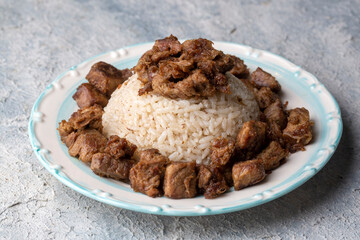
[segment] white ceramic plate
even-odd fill
[[[133,192],[129,185],[118,181],[100,177],[94,174],[89,167],[77,159],[69,156],[66,146],[61,143],[57,130],[58,124],[62,119],[68,119],[77,108],[76,104],[72,97],[79,85],[85,81],[85,77],[93,63],[100,61],[105,61],[121,69],[134,66],[139,58],[144,52],[152,47],[153,43],[146,43],[123,48],[94,57],[74,67],[62,74],[51,83],[39,97],[33,107],[29,124],[29,130],[30,140],[37,157],[47,170],[63,183],[76,191],[96,200],[115,206],[140,212],[164,215],[191,216],[219,214],[241,210],[265,203],[277,198],[295,189],[312,177],[326,164],[334,152],[340,140],[342,129],[342,122],[339,107],[335,100],[322,84],[311,74],[283,58],[268,52],[233,43],[215,42],[215,48],[242,58],[252,71],[258,66],[274,75],[282,86],[283,92],[282,99],[289,102],[288,109],[305,106],[310,112],[311,118],[315,123],[314,130],[314,141],[306,147],[306,151],[293,154],[288,158],[287,162],[274,171],[261,183],[238,191],[233,190],[216,199],[208,200],[201,196],[190,199],[173,200],[164,197],[158,198],[150,198],[143,194]]]

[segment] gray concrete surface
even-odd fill
[[[165,0],[161,4],[156,1],[60,1],[28,0],[10,1],[0,0],[0,239],[222,239],[360,239],[360,118],[360,1],[328,1],[324,0],[288,1],[239,1],[231,0],[223,1]],[[42,167],[33,153],[28,139],[27,126],[32,104],[50,81],[70,67],[99,53],[132,44],[155,40],[171,33],[181,38],[205,37],[209,39],[242,43],[270,51],[283,56],[317,76],[333,94],[339,103],[343,114],[344,131],[341,143],[332,159],[315,177],[296,190],[270,203],[240,212],[216,216],[198,217],[170,217],[154,216],[111,207],[87,198],[63,185]]]

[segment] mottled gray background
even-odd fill
[[[12,1],[0,0],[0,239],[155,239],[159,238],[180,239],[230,239],[234,238],[265,239],[360,239],[360,165],[359,161],[360,133],[360,1],[312,1],[225,1],[165,0],[161,4],[154,1],[67,1]],[[318,174],[301,187],[281,198],[267,204],[240,212],[216,216],[196,217],[172,217],[154,216],[115,208],[87,198],[60,183],[42,167],[33,153],[28,139],[27,126],[32,104],[48,84],[59,74],[82,61],[100,53],[128,45],[165,37],[171,33],[181,38],[192,38],[203,37],[215,40],[236,42],[267,50],[283,56],[317,76],[326,86],[339,102],[343,114],[344,130],[341,143],[332,159]]]

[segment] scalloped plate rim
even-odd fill
[[[78,183],[73,181],[65,176],[61,176],[62,173],[53,168],[51,168],[47,161],[40,153],[36,143],[37,140],[34,129],[34,114],[37,107],[40,104],[44,97],[57,81],[78,66],[86,63],[92,60],[123,49],[128,49],[149,44],[153,44],[153,41],[131,45],[111,51],[107,51],[92,57],[71,68],[58,76],[49,84],[36,100],[31,111],[28,128],[29,136],[32,147],[38,159],[45,168],[62,183],[74,190],[86,196],[103,203],[122,208],[139,212],[161,215],[176,216],[194,216],[213,215],[239,211],[260,205],[269,202],[282,196],[294,190],[306,182],[325,166],[334,153],[341,139],[343,127],[341,117],[341,112],[338,104],[335,99],[324,85],[323,90],[330,98],[334,104],[339,116],[338,130],[336,135],[337,137],[333,145],[333,149],[314,171],[306,176],[301,178],[293,183],[289,186],[279,192],[274,194],[267,198],[251,201],[246,204],[241,204],[226,208],[226,207],[216,210],[212,210],[208,211],[206,207],[203,207],[204,211],[203,212],[195,211],[183,211],[174,209],[165,211],[161,208],[154,206],[154,210],[143,205],[146,208],[142,208],[137,204],[129,203],[107,197],[97,195],[85,187]],[[246,45],[230,42],[224,42],[214,41],[215,44],[228,44],[247,48],[274,56],[291,65],[300,68],[285,58],[265,50],[256,49]],[[318,83],[322,84],[314,75],[304,70],[302,70],[306,73]],[[258,194],[263,194],[266,190]],[[270,189],[277,187],[273,186]]]

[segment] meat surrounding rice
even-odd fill
[[[170,99],[162,96],[158,96],[151,93],[139,96],[138,92],[140,88],[145,87],[143,83],[137,79],[137,74],[133,75],[117,89],[112,94],[108,104],[105,108],[102,120],[103,126],[103,131],[107,137],[114,135],[124,138],[137,145],[139,150],[150,148],[155,148],[172,161],[181,161],[186,162],[195,161],[199,163],[209,163],[211,142],[214,138],[220,137],[230,137],[235,138],[240,128],[244,122],[251,120],[257,120],[260,115],[259,107],[252,92],[246,87],[244,83],[232,75],[227,73],[229,79],[231,94],[217,93],[213,96],[208,98],[190,99],[186,100],[180,99]]]

